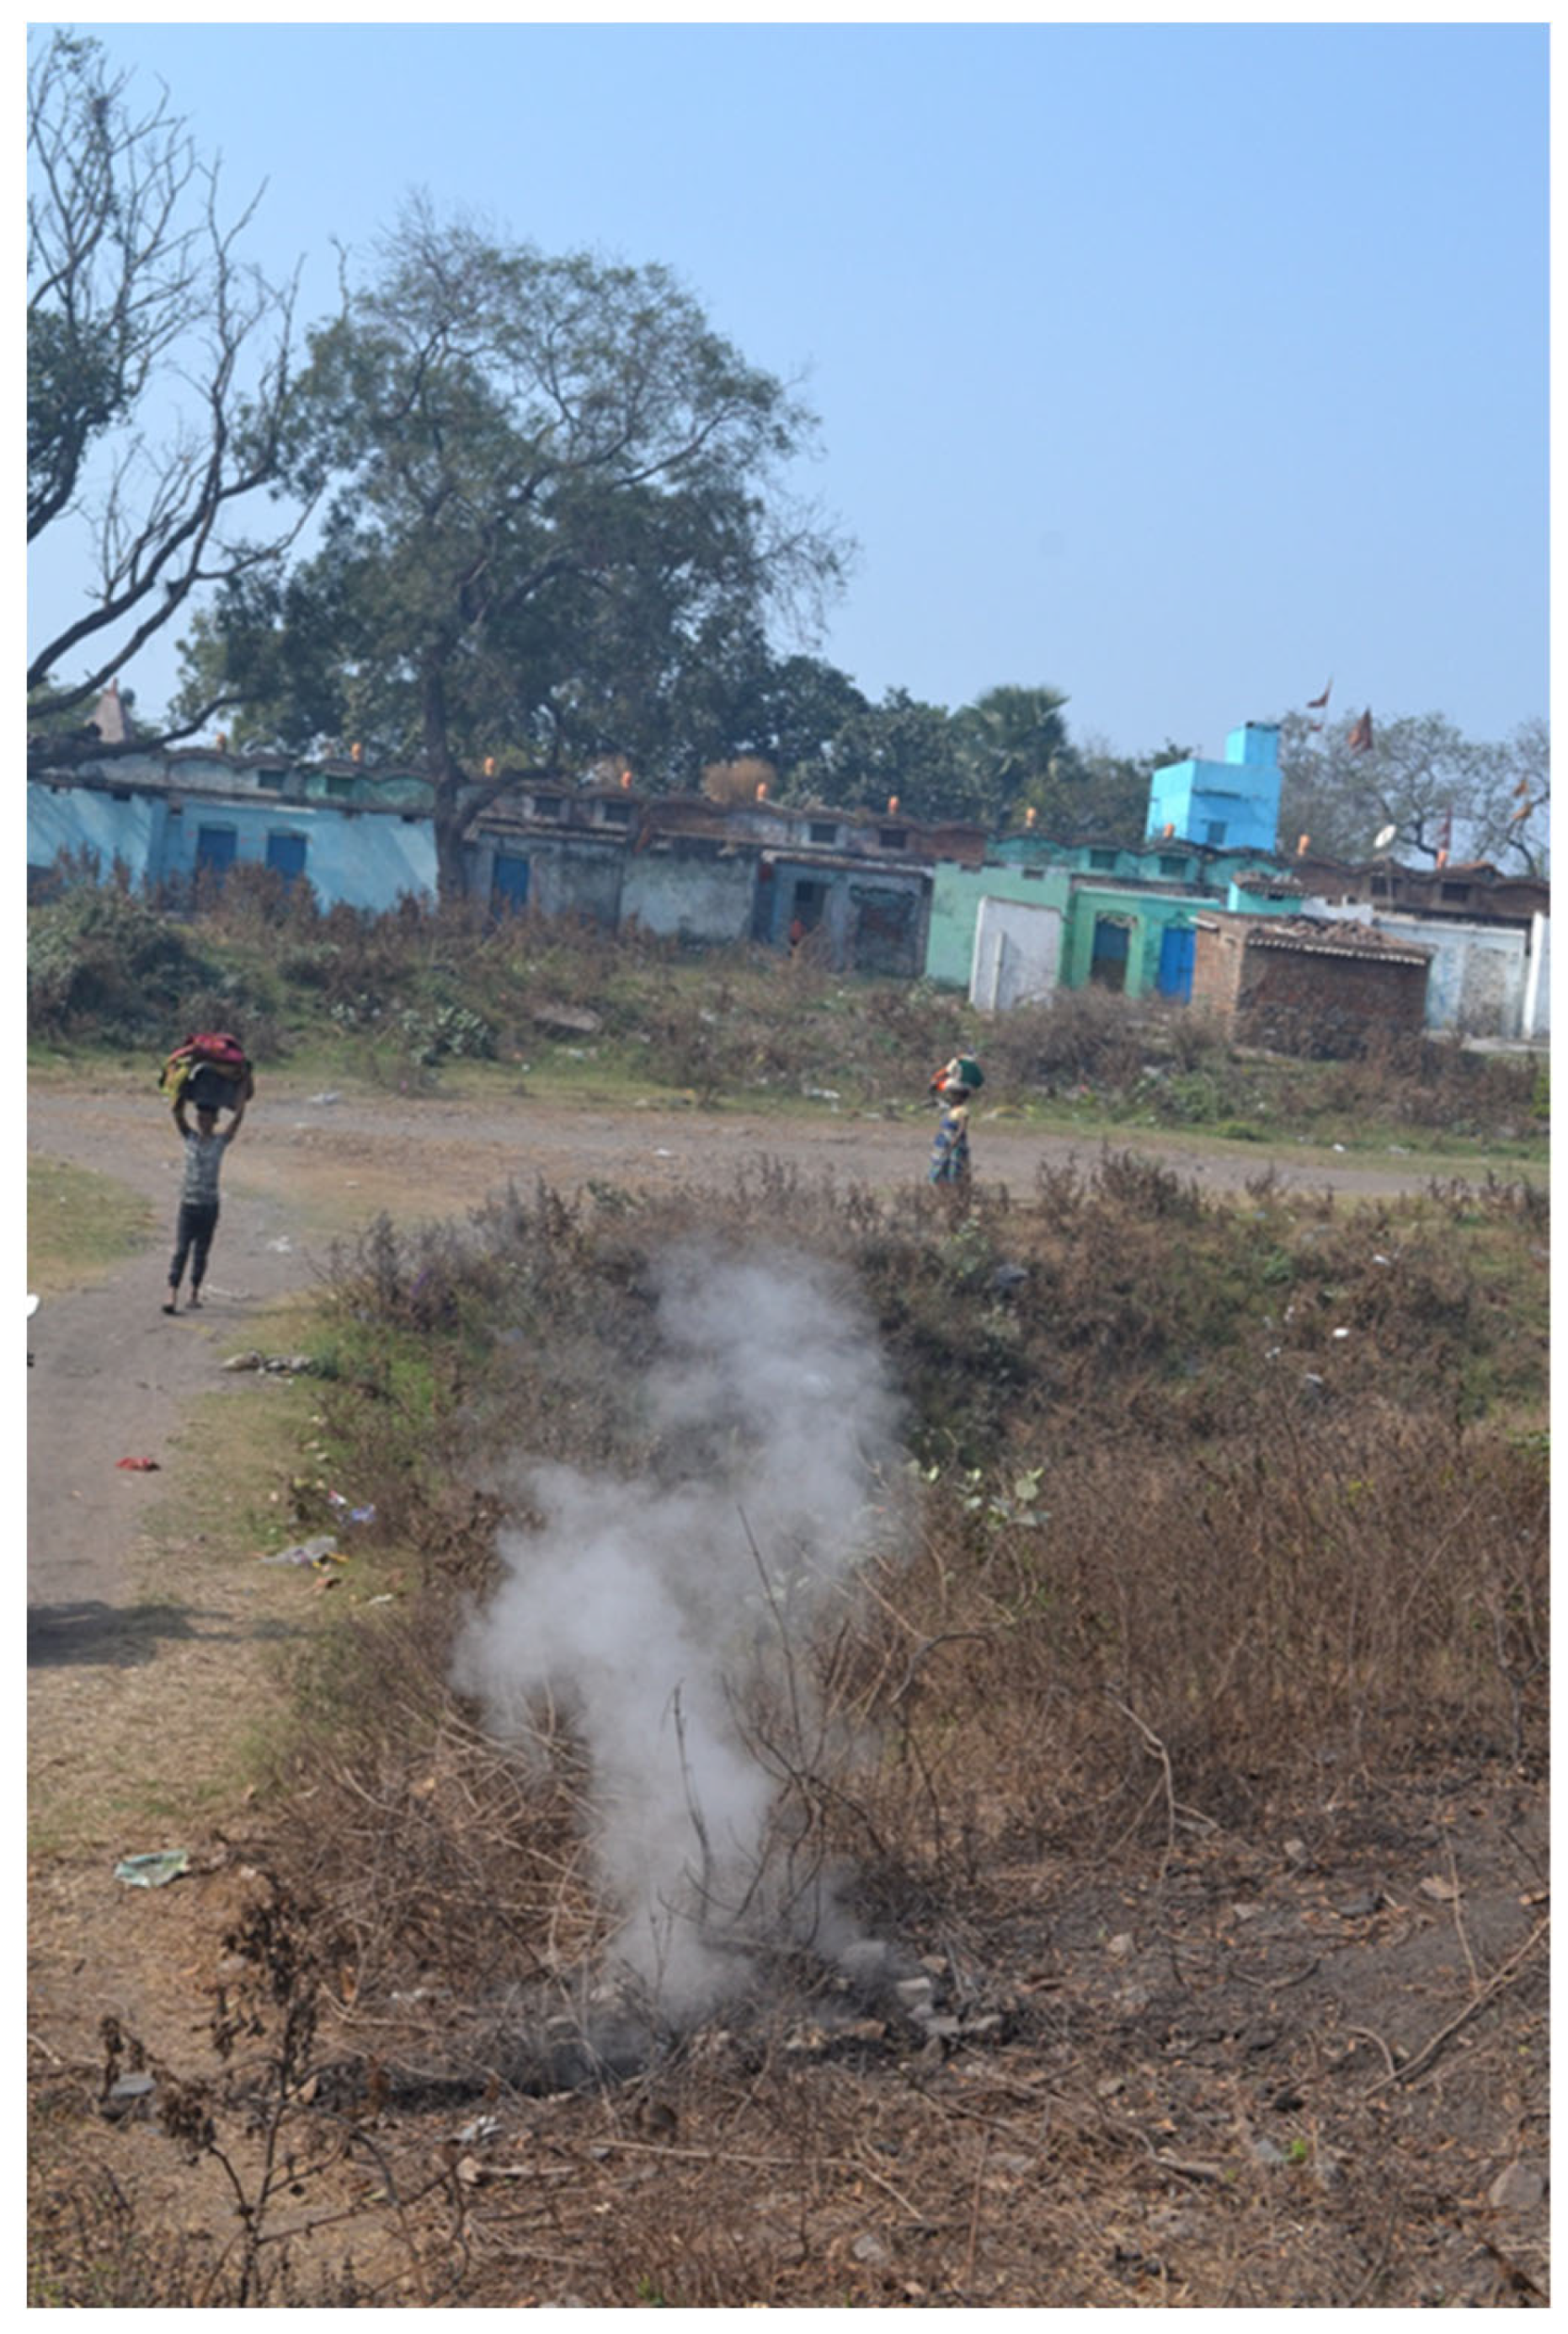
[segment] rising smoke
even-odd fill
[[[820,1877],[803,1886],[779,1814],[784,1777],[814,1726],[804,1654],[807,1633],[889,1522],[889,1487],[896,1479],[897,1406],[881,1354],[849,1296],[817,1260],[794,1256],[722,1259],[687,1246],[663,1259],[656,1274],[659,1349],[643,1393],[658,1457],[644,1479],[628,1481],[549,1464],[527,1474],[527,1500],[542,1528],[501,1533],[505,1583],[460,1638],[456,1681],[481,1698],[496,1733],[525,1739],[541,1693],[569,1716],[589,1757],[598,1885],[621,1920],[615,1950],[670,2016],[690,2016],[745,1977],[746,1945],[779,1930],[818,1942],[838,1916]]]

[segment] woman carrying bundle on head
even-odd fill
[[[935,1073],[930,1081],[930,1091],[941,1110],[938,1128],[933,1139],[928,1180],[933,1183],[962,1184],[967,1181],[970,1170],[968,1133],[970,1099],[983,1084],[983,1072],[971,1056],[958,1056]]]

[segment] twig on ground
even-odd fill
[[[1429,2065],[1442,2047],[1477,2013],[1516,1979],[1528,1957],[1550,1927],[1549,1914],[1537,1923],[1525,1941],[1472,1999],[1454,2018],[1431,2036],[1422,2048],[1373,2087],[1368,2097],[1374,2096],[1395,2082],[1408,2082]]]

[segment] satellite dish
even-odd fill
[[[1398,833],[1397,825],[1390,824],[1380,828],[1374,839],[1374,850],[1380,852],[1386,849],[1396,840]]]

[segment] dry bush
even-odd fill
[[[1542,1454],[1527,1442],[1389,1411],[1326,1421],[1316,1403],[1285,1401],[1250,1446],[1198,1453],[1178,1471],[1164,1452],[1087,1452],[1042,1477],[1039,1523],[1026,1529],[989,1502],[976,1515],[961,1497],[933,1503],[919,1560],[905,1574],[879,1573],[874,1615],[858,1642],[860,1712],[891,1747],[867,1794],[869,1819],[879,1836],[903,1841],[914,1868],[958,1887],[995,1856],[1068,1846],[1096,1852],[1255,1818],[1261,1808],[1335,1781],[1352,1790],[1453,1754],[1540,1768],[1545,1759],[1548,1512]]]
[[[1109,1153],[1094,1173],[1050,1178],[1033,1210],[991,1197],[956,1216],[925,1189],[894,1201],[755,1162],[725,1194],[505,1197],[462,1229],[398,1239],[388,1227],[338,1265],[331,1297],[339,1374],[322,1384],[333,1434],[354,1442],[353,1472],[422,1542],[427,1583],[415,1605],[384,1626],[367,1615],[303,1711],[296,1750],[310,1791],[301,1885],[331,1907],[349,2029],[419,2065],[524,2079],[516,1990],[535,1977],[569,1989],[606,1933],[585,1856],[587,1778],[570,1731],[542,1709],[530,1744],[503,1751],[446,1682],[457,1618],[493,1577],[495,1520],[528,1512],[506,1452],[638,1476],[661,1464],[640,1396],[657,1356],[650,1261],[678,1239],[832,1258],[860,1288],[898,1372],[921,1471],[919,1519],[867,1556],[854,1600],[789,1643],[789,1658],[821,1722],[792,1732],[778,1676],[740,1714],[779,1782],[773,1853],[792,1869],[852,1868],[861,1908],[953,1918],[1001,1859],[1051,1851],[1143,1852],[1332,1785],[1410,1772],[1453,1750],[1538,1767],[1544,1749],[1547,1506],[1542,1443],[1472,1412],[1477,1355],[1526,1407],[1544,1388],[1544,1332],[1497,1301],[1498,1271],[1540,1235],[1541,1199],[1500,1186],[1361,1217],[1281,1200],[1266,1183],[1233,1211],[1163,1171]],[[1484,1267],[1457,1230],[1462,1213],[1492,1245]]]

